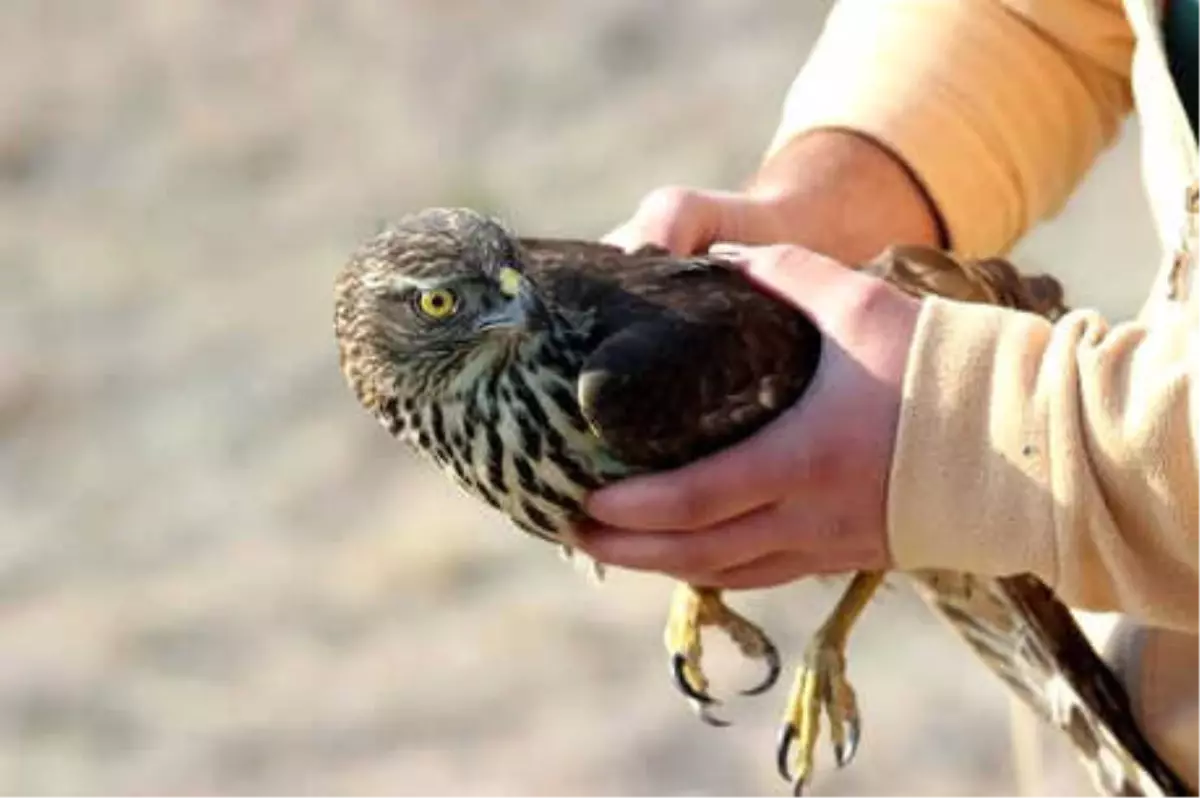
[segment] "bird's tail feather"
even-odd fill
[[[940,571],[925,571],[912,574],[919,594],[941,614],[987,664],[1046,722],[1066,733],[1080,752],[1095,786],[1107,795],[1182,795],[1195,793],[1160,757],[1137,728],[1125,690],[1091,646],[1069,612],[1045,585],[1032,576],[996,578]]]

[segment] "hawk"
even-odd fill
[[[753,286],[733,265],[713,255],[680,258],[650,246],[633,253],[589,241],[519,238],[498,221],[467,209],[431,208],[405,217],[360,246],[336,278],[334,323],[342,372],[359,402],[392,434],[438,465],[455,483],[509,517],[521,530],[572,552],[587,493],[630,475],[680,466],[749,436],[802,397],[819,364],[823,339],[809,317]],[[995,577],[940,571],[906,573],[920,594],[988,665],[1046,721],[1069,736],[1100,791],[1121,794],[1185,793],[1189,788],[1157,755],[1136,727],[1124,691],[1051,591],[1033,576]],[[837,765],[849,764],[857,747],[861,723],[854,692],[846,677],[845,652],[851,628],[885,578],[882,572],[858,572],[807,648],[787,703],[777,754],[779,770],[799,794],[811,777],[822,714],[827,717]],[[910,247],[892,249],[863,268],[916,296],[936,294],[958,300],[998,304],[1055,317],[1064,311],[1058,284],[1050,278],[1023,278],[1002,259],[963,263],[936,251]],[[763,661],[767,677],[747,693],[765,692],[782,670],[776,647],[759,627],[726,605],[719,590],[680,583],[673,594],[664,636],[675,682],[705,720],[718,725],[702,664],[701,629],[711,626],[727,634],[744,655]]]

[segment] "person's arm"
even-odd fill
[[[1131,105],[1128,80],[1133,40],[1119,0],[1029,0],[1009,5],[999,0],[839,0],[815,48],[794,82],[760,168],[736,192],[668,186],[649,192],[630,219],[609,234],[608,241],[630,248],[653,242],[679,253],[695,253],[719,240],[750,244],[794,243],[855,265],[893,244],[946,245],[967,256],[1002,253],[1035,222],[1054,213],[1101,150],[1112,141]]]
[[[654,189],[643,198],[632,217],[605,237],[607,241],[632,250],[647,242],[663,246],[678,254],[694,254],[719,241],[746,244],[794,243],[852,265],[864,262],[892,244],[945,244],[936,210],[906,165],[880,144],[852,131],[822,129],[806,132],[785,143],[737,192],[670,186]]]
[[[944,248],[948,243],[943,223],[933,202],[907,165],[899,157],[878,142],[851,130],[817,129],[795,137],[773,152],[747,184],[747,194],[772,202],[781,219],[781,233],[773,243],[795,243],[850,265],[860,265],[892,245],[913,244]]]
[[[1134,38],[1119,0],[970,0],[840,0],[832,10],[820,39],[790,89],[778,127],[767,150],[762,170],[779,172],[777,161],[796,140],[821,130],[848,129],[878,142],[907,165],[944,219],[951,248],[963,255],[991,255],[1004,252],[1034,224],[1057,211],[1102,149],[1112,142],[1131,105],[1129,79]]]

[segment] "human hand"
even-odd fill
[[[659,244],[678,256],[704,252],[712,243],[720,241],[754,245],[794,243],[852,265],[866,262],[891,245],[920,244],[945,248],[936,210],[908,169],[887,150],[864,137],[840,130],[822,130],[798,137],[770,157],[740,191],[730,192],[668,186],[649,192],[631,217],[606,236],[605,241],[631,251],[644,244]]]
[[[904,370],[920,304],[879,279],[851,271],[833,260],[798,247],[779,245],[761,248],[723,247],[720,254],[741,263],[749,278],[808,312],[826,338],[817,376],[802,399],[765,428],[735,446],[674,471],[632,478],[592,494],[586,509],[601,525],[583,532],[580,547],[601,562],[634,569],[664,572],[694,585],[741,589],[773,586],[812,574],[886,568],[890,563],[886,525],[887,486],[900,410]]]
[[[735,242],[745,244],[768,244],[784,240],[786,226],[781,198],[774,195],[757,195],[747,192],[736,192],[669,186],[653,190],[643,198],[632,217],[604,237],[605,242],[630,251],[645,243],[654,243],[681,257],[703,252],[715,242]]]

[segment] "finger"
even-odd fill
[[[665,248],[677,255],[690,255],[703,250],[716,236],[721,225],[722,213],[721,205],[731,200],[712,192],[704,192],[682,187],[671,186],[657,189],[646,195],[631,218],[601,240],[630,252],[645,244],[654,244]]]
[[[842,533],[838,504],[815,495],[808,501],[802,499],[762,508],[720,524],[704,528],[645,531],[595,526],[580,535],[580,547],[600,560],[619,566],[692,577],[712,577],[749,564],[764,557],[780,553],[803,556],[812,560],[816,571],[837,570],[848,562],[857,563],[863,556],[857,541]]]
[[[602,241],[630,253],[648,244],[657,245],[677,256],[688,256],[704,248],[706,238],[711,236],[704,226],[706,220],[694,217],[676,217],[660,215],[647,216],[640,213],[605,236]]]
[[[854,526],[844,514],[844,498],[826,492],[756,511],[726,523],[704,529],[645,532],[596,526],[580,537],[580,548],[602,562],[631,569],[666,573],[692,584],[719,587],[752,587],[759,583],[786,581],[808,575],[879,569],[889,566],[887,551],[874,539],[854,534]],[[792,571],[785,576],[785,559]]]
[[[628,253],[632,253],[640,247],[646,244],[655,244],[662,246],[661,242],[650,240],[637,224],[635,219],[630,219],[605,235],[600,239],[602,243],[617,247]]]
[[[829,573],[829,570],[821,570],[824,563],[801,554],[789,552],[785,553],[773,553],[709,576],[699,583],[690,583],[698,586],[732,590],[745,590],[771,588],[789,583],[799,579]]]
[[[691,578],[714,575],[762,557],[781,546],[780,525],[766,518],[772,510],[764,510],[747,517],[707,529],[644,532],[610,527],[594,527],[579,535],[578,544],[580,548],[598,560],[607,564],[636,570],[653,571]]]
[[[747,277],[790,297],[795,297],[799,300],[824,304],[835,301],[822,296],[828,292],[841,292],[848,293],[874,278],[855,271],[834,259],[803,248],[791,246],[768,247],[763,253],[748,252],[745,258]],[[813,295],[821,296],[816,300],[811,299]]]
[[[863,311],[863,302],[879,296],[865,289],[881,284],[879,279],[816,252],[792,245],[777,245],[766,247],[753,247],[719,242],[710,247],[710,251],[741,268],[748,279],[805,311],[822,327],[841,329],[840,320]]]
[[[821,490],[822,478],[827,469],[824,459],[829,450],[812,449],[808,444],[811,436],[804,419],[805,407],[803,402],[789,410],[748,439],[698,461],[674,470],[630,478],[592,493],[586,503],[588,514],[609,526],[643,530],[695,530],[742,516],[758,508],[771,505],[800,491],[807,493]]]
[[[797,245],[779,244],[764,246],[749,246],[735,242],[717,241],[710,245],[709,252],[741,268],[748,277],[787,296],[806,297],[816,288],[837,287],[848,283],[854,285],[871,278],[856,273],[835,259]]]
[[[735,590],[760,589],[774,587],[805,578],[836,575],[862,570],[873,570],[877,568],[876,559],[865,553],[852,548],[835,546],[814,551],[796,551],[776,552],[704,577],[702,582],[688,582],[699,586]]]

